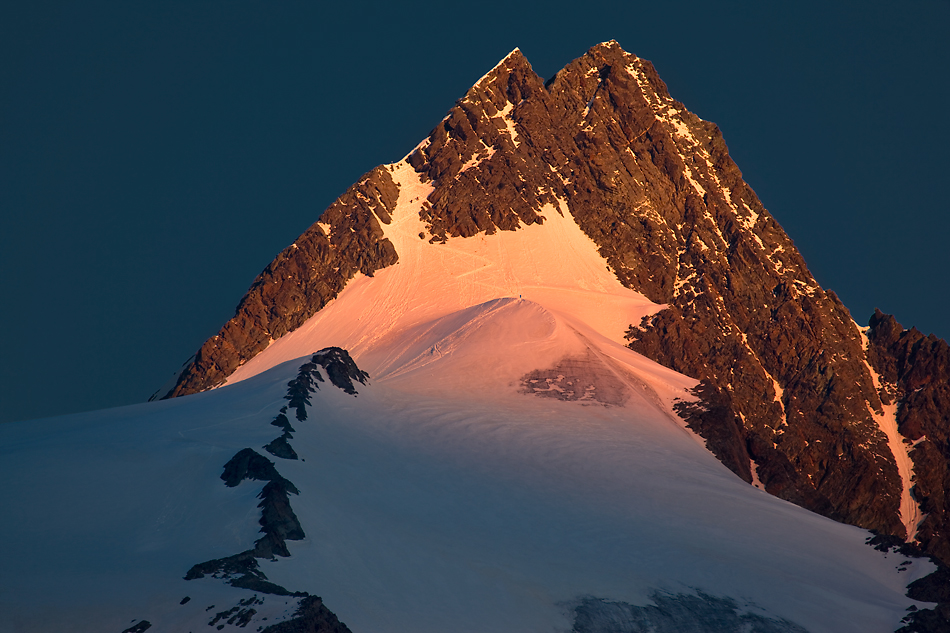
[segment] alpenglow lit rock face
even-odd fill
[[[913,543],[946,564],[950,562],[950,517],[945,496],[950,484],[950,400],[947,343],[902,330],[892,318],[876,314],[869,329],[858,326],[834,293],[820,288],[792,242],[743,180],[716,125],[699,119],[671,97],[651,64],[609,42],[598,45],[544,82],[516,49],[465,93],[430,135],[401,162],[374,168],[346,192],[257,278],[229,323],[203,345],[167,397],[186,395],[245,380],[284,362],[330,345],[346,348],[369,374],[393,380],[453,351],[455,338],[433,339],[430,334],[516,309],[502,300],[517,298],[537,303],[588,338],[617,342],[679,374],[667,393],[652,383],[644,398],[675,412],[735,476],[776,496],[833,519]],[[632,398],[601,353],[581,349],[517,376],[517,387],[524,396],[623,407]],[[496,341],[517,341],[502,327]]]
[[[703,407],[682,407],[682,413],[721,461],[747,482],[757,481],[769,492],[836,519],[913,540],[923,513],[912,491],[914,457],[939,462],[946,472],[948,413],[938,414],[937,429],[920,443],[908,447],[879,391],[891,389],[868,364],[864,336],[834,293],[820,288],[792,243],[742,179],[716,126],[698,118],[671,97],[652,66],[611,42],[597,46],[544,83],[517,49],[478,82],[406,160],[432,188],[418,211],[429,243],[517,229],[543,221],[543,205],[562,205],[596,246],[620,282],[667,308],[629,329],[631,348],[702,382]],[[350,189],[260,275],[223,331],[204,344],[169,396],[184,395],[222,384],[234,370],[325,306],[358,272],[368,275],[397,261],[400,255],[383,233],[400,192],[389,169],[379,166]],[[927,531],[919,536],[927,549],[950,563],[942,486],[928,494]]]

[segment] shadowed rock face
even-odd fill
[[[733,599],[710,596],[702,593],[694,595],[655,592],[651,597],[652,605],[640,606],[594,598],[583,598],[573,610],[574,620],[573,633],[700,633],[710,631],[718,633],[808,633],[805,629],[789,621],[746,612]]]
[[[865,351],[861,332],[835,294],[820,288],[792,242],[743,180],[716,125],[697,118],[671,97],[652,65],[610,42],[598,45],[544,83],[517,50],[473,86],[407,160],[434,189],[421,212],[430,242],[461,238],[543,222],[545,213],[570,212],[623,284],[669,307],[629,329],[630,348],[701,382],[696,403],[682,403],[679,412],[726,466],[749,483],[755,475],[769,492],[827,516],[901,538],[908,536],[899,511],[903,484],[886,437],[874,416],[893,397],[877,393],[867,359],[886,382],[900,386],[900,432],[912,439],[928,436],[911,454],[918,470],[915,493],[928,514],[917,536],[927,551],[950,562],[944,495],[948,485],[946,417],[949,396],[933,383],[941,368],[939,342],[928,340],[929,357],[897,327],[873,322],[870,352]],[[377,168],[352,187],[258,277],[230,322],[202,347],[169,396],[183,395],[215,386],[270,342],[297,327],[339,293],[357,271],[367,274],[396,262],[398,255],[380,230],[398,200],[398,189],[385,168]]]

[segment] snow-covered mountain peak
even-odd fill
[[[374,380],[355,404],[321,392],[329,416],[372,438],[398,427],[394,441],[417,441],[437,462],[449,454],[477,470],[494,463],[516,490],[534,477],[491,456],[510,454],[504,442],[523,431],[547,451],[538,455],[537,471],[596,461],[598,452],[565,449],[606,436],[638,451],[619,454],[586,485],[604,484],[647,450],[641,479],[657,490],[681,476],[656,454],[672,458],[690,484],[675,491],[691,500],[699,487],[719,502],[687,505],[669,520],[705,521],[697,506],[731,526],[726,509],[777,535],[766,516],[787,505],[759,505],[761,490],[830,518],[879,532],[876,544],[891,553],[927,552],[950,563],[950,514],[946,510],[950,348],[876,314],[865,334],[834,294],[819,287],[795,246],[743,180],[716,125],[700,119],[673,98],[651,64],[610,41],[597,45],[544,82],[516,49],[478,81],[403,161],[374,168],[349,189],[257,278],[232,319],[203,345],[168,396],[186,395],[224,385],[235,394],[330,345],[345,349]],[[695,568],[729,591],[675,598],[676,604],[742,592],[809,628],[843,631],[874,611],[882,621],[905,606],[905,599],[828,574],[821,590],[833,593],[822,616],[813,616],[744,581],[730,585],[694,559]],[[607,583],[597,590],[571,585],[596,597],[571,607],[579,622],[624,619],[636,618],[644,600],[668,604],[655,583]],[[839,532],[843,568],[864,569],[878,588],[895,583],[891,573],[848,547],[864,534]],[[809,540],[823,530],[803,518],[800,550],[831,561],[835,554]],[[348,614],[372,608],[356,596],[367,576],[356,576],[350,591],[333,595]],[[783,577],[806,577],[792,553],[773,568]],[[915,598],[940,600],[940,579],[911,589]],[[814,577],[788,595],[814,605]],[[687,532],[664,546],[677,551],[684,542],[706,541],[708,534]],[[394,600],[400,604],[418,602],[419,586]],[[630,498],[657,511],[654,493]],[[867,610],[864,600],[872,594],[885,607]],[[715,483],[712,492],[692,476],[699,472]],[[650,575],[681,583],[694,575]],[[786,550],[784,537],[760,551]],[[788,622],[766,630],[801,631]],[[529,453],[527,439],[512,450]]]

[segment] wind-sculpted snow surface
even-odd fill
[[[201,630],[221,612],[214,628],[243,613],[249,629],[280,623],[307,609],[302,593],[314,595],[350,630],[392,632],[583,631],[576,606],[588,599],[649,613],[665,608],[658,596],[676,595],[683,614],[712,612],[742,622],[787,622],[786,631],[885,633],[896,629],[909,606],[927,607],[904,596],[905,584],[931,572],[932,564],[870,549],[867,532],[826,519],[746,485],[718,462],[670,410],[670,401],[691,382],[529,300],[494,300],[417,325],[401,337],[383,338],[365,355],[385,371],[359,387],[359,397],[313,379],[301,421],[288,399],[312,353],[229,386],[192,397],[41,422],[0,425],[1,468],[21,484],[2,489],[0,502],[18,518],[0,527],[3,540],[21,544],[7,555],[0,587],[0,609],[14,631],[123,631],[134,617],[167,631]],[[254,559],[264,583],[226,583],[227,573],[182,579],[197,561],[227,558],[261,539],[260,493],[274,481],[288,481],[299,494],[289,496],[303,539],[282,541],[287,551]],[[564,400],[523,393],[523,376],[558,365],[563,358],[582,358],[613,377],[622,404]],[[290,427],[296,459],[267,459],[256,450]],[[681,630],[717,630],[700,618]]]

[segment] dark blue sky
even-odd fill
[[[6,3],[0,10],[0,327],[5,339],[0,365],[0,422],[142,402],[226,320],[258,272],[352,182],[377,164],[397,160],[422,139],[469,86],[517,45],[545,78],[598,42],[615,38],[628,51],[653,61],[673,95],[699,116],[718,123],[745,178],[800,248],[820,284],[836,291],[861,324],[877,306],[907,325],[950,338],[950,300],[947,296],[950,149],[950,1],[781,3],[754,2],[598,3],[594,9],[557,1],[476,3],[448,9],[443,3],[358,3],[328,8],[315,2],[173,1],[158,3],[92,1],[80,3]]]

